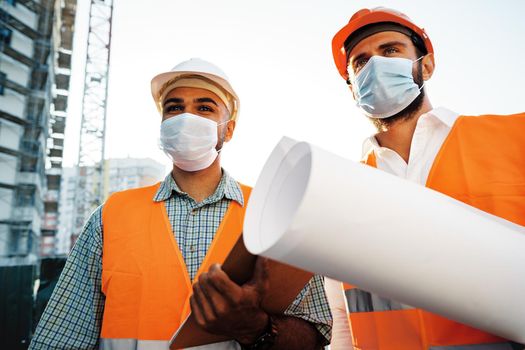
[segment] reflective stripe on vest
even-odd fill
[[[100,349],[103,350],[167,350],[169,346],[169,341],[142,340],[132,339],[103,339],[100,340]],[[187,348],[187,350],[225,350],[240,350],[241,348],[237,342],[233,341],[228,341],[226,342],[216,343],[208,345]]]
[[[192,289],[192,282],[189,277],[182,254],[179,249],[163,201],[154,203],[153,198],[160,185],[152,186],[115,193],[105,202],[102,215],[103,223],[102,290],[106,297],[101,332],[101,342],[106,348],[125,349],[156,349],[157,345],[166,343],[190,312],[189,299]],[[237,201],[231,201],[204,259],[195,277],[196,279],[214,263],[223,263],[228,254],[241,235],[245,209]],[[241,185],[245,203],[247,203],[251,188]]]
[[[429,174],[426,186],[484,211],[521,225],[525,225],[525,139],[525,113],[509,116],[499,116],[459,117],[456,121],[435,159],[433,166]],[[508,350],[515,348],[503,339],[425,311],[404,305],[355,288],[350,285],[345,285],[345,293],[350,313],[349,318],[354,346],[355,350],[425,350],[429,349]],[[364,161],[368,165],[377,167],[374,153],[370,152]]]
[[[513,350],[513,346],[509,343],[492,343],[488,344],[479,344],[467,345],[445,346],[433,346],[428,349],[431,350]]]
[[[413,307],[385,298],[378,296],[378,295],[355,288],[350,289],[346,289],[345,292],[348,310],[352,313],[361,312],[386,311],[404,310],[413,309]]]
[[[169,341],[167,340],[159,341],[161,340],[148,340],[126,339],[105,339],[103,337],[100,341],[100,349],[103,350],[160,350],[164,350],[168,349],[169,345]]]

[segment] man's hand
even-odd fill
[[[198,324],[204,329],[212,333],[229,336],[241,343],[247,344],[256,340],[265,330],[269,322],[269,317],[260,307],[261,302],[269,287],[268,270],[268,260],[258,256],[256,263],[253,277],[250,281],[241,286],[233,282],[221,268],[219,264],[212,265],[207,273],[203,273],[193,287],[193,294],[190,299],[191,310]]]

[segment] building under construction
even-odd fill
[[[33,286],[35,277],[38,273],[38,259],[41,253],[50,253],[48,248],[57,231],[57,215],[70,79],[76,6],[76,0],[0,0],[0,286],[0,348],[16,349],[25,347],[30,335],[32,312]]]

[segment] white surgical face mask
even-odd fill
[[[218,155],[216,147],[218,141],[217,134],[217,126],[225,123],[217,124],[215,121],[189,113],[184,113],[167,119],[161,123],[160,134],[160,147],[168,156],[177,167],[185,171],[196,171],[204,169],[208,167],[214,162]]]
[[[386,118],[394,115],[400,112],[410,105],[419,95],[423,86],[420,88],[414,81],[412,73],[413,63],[421,59],[423,56],[414,61],[409,59],[394,57],[372,56],[368,61],[364,67],[360,70],[352,81],[352,85],[356,100],[357,105],[368,117],[380,119]]]

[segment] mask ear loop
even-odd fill
[[[427,55],[423,55],[421,56],[412,62],[414,63],[420,60],[426,56]]]
[[[423,55],[421,56],[417,59],[412,62],[415,63],[419,61],[427,55]],[[425,85],[426,83],[426,81],[423,81],[423,85],[422,83],[421,87],[419,87],[419,91],[421,91]]]
[[[227,119],[229,120],[219,123],[217,123],[217,126],[220,126],[230,122],[231,120],[232,119]],[[223,147],[221,147],[218,151],[217,149],[217,153],[220,153],[222,151]],[[224,145],[224,138],[223,136],[222,144]]]

